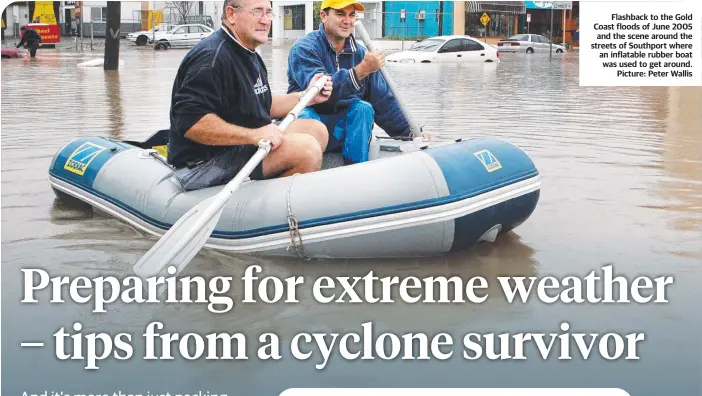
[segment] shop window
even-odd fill
[[[474,37],[493,36],[503,36],[507,37],[512,35],[514,31],[514,15],[510,14],[494,12],[489,12],[490,22],[484,27],[480,21],[481,13],[467,13],[466,15],[465,28],[466,34]]]
[[[305,9],[305,5],[297,5],[293,6],[284,6],[284,29],[289,30],[305,30],[305,15],[304,13]]]
[[[90,7],[91,15],[91,20],[95,22],[106,22],[107,16],[107,7]]]

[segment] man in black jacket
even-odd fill
[[[317,120],[296,120],[283,133],[272,120],[285,117],[300,100],[302,92],[272,96],[265,64],[255,48],[267,42],[272,20],[271,0],[224,0],[222,28],[192,48],[184,58],[177,73],[172,92],[168,160],[176,169],[176,178],[184,190],[196,190],[226,183],[233,178],[256,152],[258,142],[264,138],[272,143],[272,152],[249,174],[252,181],[315,171],[320,169],[328,138],[326,127]],[[332,82],[329,78],[325,87],[309,104],[326,102],[332,90]],[[319,72],[306,88],[310,87],[320,78],[328,78]]]
[[[25,25],[21,27],[22,36],[21,40],[15,48],[20,48],[24,44],[26,44],[26,47],[29,51],[32,58],[35,58],[36,52],[40,45],[41,40],[41,36],[35,30],[27,28]]]

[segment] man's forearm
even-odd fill
[[[292,94],[278,95],[272,97],[271,118],[278,119],[283,118],[288,115],[291,110],[299,103],[299,93],[290,93]]]
[[[217,146],[226,146],[252,144],[256,144],[257,140],[253,129],[246,128],[230,124],[223,120],[215,114],[207,114],[188,130],[185,137],[202,144]]]
[[[363,61],[362,62],[355,66],[354,69],[358,78],[358,80],[361,80],[368,76],[371,72],[367,66],[367,62]]]

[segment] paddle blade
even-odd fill
[[[171,228],[134,266],[134,270],[137,275],[143,278],[158,276],[176,275],[181,272],[204,245],[217,224],[222,213],[221,207],[210,215],[212,206],[217,196],[213,196],[197,205],[180,218]],[[176,271],[168,271],[168,266],[175,266]]]

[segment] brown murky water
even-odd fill
[[[379,275],[459,275],[466,279],[480,274],[491,282],[491,293],[498,294],[495,276],[584,275],[609,263],[631,278],[640,274],[676,276],[670,305],[636,308],[546,306],[536,303],[511,305],[497,298],[480,305],[320,305],[307,293],[301,294],[301,304],[239,304],[230,314],[214,316],[202,306],[116,306],[105,315],[91,315],[89,306],[75,304],[20,306],[22,267],[44,267],[54,275],[131,274],[131,266],[156,242],[119,221],[56,201],[46,178],[51,156],[65,143],[76,136],[99,135],[140,140],[167,126],[171,84],[185,50],[122,49],[123,69],[117,72],[78,68],[79,62],[102,57],[102,52],[40,50],[37,59],[2,60],[2,281],[4,353],[20,356],[10,374],[32,368],[36,359],[51,359],[52,349],[19,352],[18,340],[42,340],[51,345],[51,333],[78,320],[90,331],[110,329],[139,333],[148,321],[165,320],[166,330],[273,332],[289,340],[296,332],[316,330],[360,330],[360,323],[371,320],[377,328],[428,332],[507,329],[557,331],[561,320],[568,320],[573,328],[662,331],[662,335],[649,341],[652,353],[637,375],[674,365],[677,359],[692,359],[688,371],[699,373],[699,354],[684,355],[699,348],[699,341],[673,335],[699,328],[699,286],[702,272],[702,88],[634,87],[598,88],[578,86],[578,52],[550,58],[546,56],[503,55],[500,65],[389,65],[391,74],[416,120],[433,133],[447,137],[495,136],[518,144],[533,158],[541,173],[543,184],[541,199],[535,213],[525,224],[496,242],[459,255],[419,260],[355,260],[301,262],[282,259],[272,260],[202,251],[191,264],[187,272],[240,277],[247,265],[258,263],[272,276],[364,275],[372,269]],[[332,378],[345,386],[391,383],[401,377],[404,385],[449,384],[464,387],[461,361],[448,368],[383,368],[332,368],[325,377],[314,373],[314,358],[277,374],[277,369],[250,361],[232,368],[190,363],[191,371],[178,381],[195,384],[204,377],[213,383],[226,377],[257,390],[256,394],[276,394],[295,383],[329,385]],[[287,47],[266,47],[261,50],[269,68],[274,93],[284,93]],[[525,383],[544,385],[543,378],[551,378],[549,385],[577,377],[577,373],[545,374],[532,369]],[[690,380],[684,370],[659,378],[653,387]],[[65,369],[64,376],[78,376],[82,371],[78,364]],[[471,383],[498,387],[483,375]],[[237,283],[234,298],[242,298]],[[603,374],[618,371],[604,367]],[[110,368],[101,370],[110,378]]]

